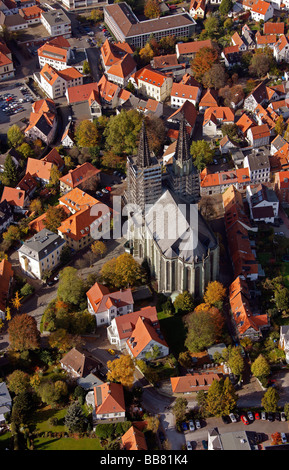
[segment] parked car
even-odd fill
[[[281,417],[280,419],[280,413],[279,412],[275,412],[275,420],[280,421]]]
[[[201,428],[201,424],[199,420],[197,419],[195,420],[196,428],[199,429]]]
[[[255,420],[260,420],[260,416],[259,412],[255,412],[254,416],[255,418]]]
[[[287,443],[287,438],[285,433],[283,432],[281,432],[281,435],[282,443],[285,444]]]
[[[117,355],[116,354],[114,350],[112,349],[108,349],[108,353],[113,356]]]
[[[229,416],[227,416],[225,415],[221,417],[224,424],[229,424],[230,422]]]
[[[248,411],[247,414],[248,418],[250,421],[254,421],[254,417],[252,412],[250,411]]]
[[[229,416],[232,422],[235,423],[237,422],[237,420],[234,414],[232,413],[230,413]]]
[[[187,450],[193,450],[192,447],[192,445],[190,441],[187,441],[186,446]]]
[[[266,420],[267,418],[266,413],[267,412],[263,411],[261,413],[261,418],[262,420]]]
[[[273,413],[269,412],[268,413],[267,417],[268,421],[273,422],[274,421],[274,417]]]
[[[249,423],[249,422],[246,416],[243,414],[240,418],[243,423],[243,424],[248,425]]]
[[[284,412],[282,412],[280,413],[281,421],[285,422],[283,421],[286,421],[286,416]]]
[[[190,420],[189,423],[189,430],[191,431],[195,431],[195,426],[193,420]]]
[[[206,440],[202,440],[202,445],[204,450],[207,450],[208,448],[208,444]]]
[[[188,430],[188,426],[186,422],[183,422],[181,425],[183,431],[187,431]]]

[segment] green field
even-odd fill
[[[37,450],[102,450],[99,440],[96,438],[87,438],[75,439],[67,437],[68,438],[59,438],[51,437],[49,438],[36,438],[34,441],[34,449]]]

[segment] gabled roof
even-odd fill
[[[265,15],[267,12],[270,6],[270,3],[265,2],[267,1],[260,0],[255,4],[254,4],[252,8],[252,12],[258,13],[262,15]]]
[[[132,450],[147,450],[147,446],[145,438],[144,433],[136,428],[135,426],[131,426],[128,430],[122,437],[122,443],[125,451]]]
[[[284,28],[285,26],[283,22],[275,23],[266,22],[265,24],[264,22],[263,30],[264,34],[275,34],[279,35],[284,34]]]
[[[73,240],[78,241],[87,236],[91,234],[91,226],[95,220],[99,218],[102,213],[100,215],[96,214],[92,211],[90,205],[87,208],[81,209],[73,214],[71,214],[68,218],[61,222],[61,224],[58,228],[58,232],[60,232],[67,237],[71,238]]]
[[[220,121],[219,120],[223,123],[228,122],[234,122],[234,112],[228,107],[223,107],[213,106],[215,107],[210,107],[205,110],[204,117],[203,126],[209,121],[213,119],[214,120]]]
[[[49,181],[52,168],[55,166],[54,163],[48,161],[35,159],[36,158],[28,158],[27,160],[26,173],[30,174],[34,177],[45,180],[45,181]]]
[[[222,378],[222,374],[218,374],[214,372],[202,372],[198,373],[188,374],[184,376],[175,377],[171,377],[171,384],[173,393],[188,393],[203,390],[207,391],[211,385],[214,380],[218,381]]]
[[[137,81],[142,81],[158,87],[160,87],[164,84],[167,79],[167,77],[164,73],[154,70],[149,66],[147,66],[136,72],[133,76],[137,83],[139,82]]]
[[[26,199],[26,195],[25,191],[15,188],[4,186],[4,187],[1,200],[2,203],[5,199],[11,205],[17,207],[24,207],[25,199]]]
[[[75,103],[79,102],[88,101],[88,100],[90,96],[93,91],[95,92],[95,97],[98,101],[100,104],[99,93],[99,88],[97,83],[96,82],[94,83],[90,83],[67,88],[68,102],[71,103]]]
[[[172,120],[176,119],[180,121],[181,121],[183,115],[188,125],[193,129],[195,125],[197,117],[197,112],[195,107],[194,104],[187,100],[186,100],[181,107],[176,110],[173,114],[168,117],[168,120]]]
[[[127,345],[132,354],[135,358],[139,356],[142,352],[146,346],[148,346],[151,341],[153,341],[163,346],[169,347],[162,336],[152,324],[150,320],[142,317],[139,317],[137,321],[134,329],[130,337],[126,342]]]
[[[95,314],[104,312],[113,305],[117,307],[121,307],[134,304],[131,289],[127,289],[114,292],[111,293],[107,287],[97,282],[88,290],[86,294],[95,313]]]
[[[199,107],[211,107],[218,106],[218,99],[216,90],[208,88],[201,97],[199,104]]]
[[[153,325],[158,325],[159,328],[159,323],[157,315],[156,307],[147,306],[137,311],[132,312],[125,315],[115,317],[114,321],[118,332],[119,339],[125,339],[130,337],[132,332],[135,328],[138,318],[141,317],[149,319]]]
[[[126,54],[121,60],[119,60],[110,67],[107,73],[110,75],[114,75],[114,76],[122,78],[126,78],[126,77],[134,72],[136,68],[136,64],[134,60],[130,54]]]
[[[75,211],[81,210],[85,208],[91,207],[100,202],[100,201],[96,199],[92,196],[88,194],[80,189],[76,187],[64,195],[59,198],[59,203],[60,203]]]
[[[95,407],[95,411],[96,415],[100,414],[117,413],[121,413],[125,412],[125,403],[124,399],[123,386],[117,383],[111,383],[107,382],[94,388]]]
[[[37,188],[37,181],[33,178],[29,172],[27,172],[22,179],[18,182],[17,187],[17,189],[21,189],[22,190],[27,194],[29,195],[31,192]]]
[[[46,43],[38,49],[38,56],[42,57],[59,62],[63,62],[67,63],[67,58],[68,50],[64,48],[58,47],[49,43]]]
[[[242,133],[245,134],[251,127],[256,126],[256,124],[252,117],[251,117],[245,113],[242,114],[242,115],[236,123],[236,124]]]
[[[97,368],[101,366],[100,362],[88,353],[84,351],[80,351],[80,350],[76,348],[72,348],[68,353],[64,355],[60,362],[63,365],[71,369],[80,377],[85,377]]]
[[[262,138],[271,136],[270,135],[270,130],[267,124],[262,124],[264,125],[261,125],[253,127],[250,128],[250,131],[252,134],[253,139],[256,140]]]
[[[206,47],[207,48],[212,48],[214,47],[213,42],[209,39],[200,41],[195,41],[184,43],[176,44],[176,48],[178,51],[180,55],[191,54],[195,54],[201,49]]]
[[[83,183],[90,178],[100,173],[100,170],[94,167],[91,163],[87,162],[83,163],[85,164],[79,165],[75,168],[76,169],[71,170],[65,175],[60,178],[60,181],[69,186],[73,189]]]
[[[174,82],[171,91],[171,97],[176,97],[188,100],[192,100],[196,101],[200,90],[200,86],[193,86],[185,84],[179,83]]]

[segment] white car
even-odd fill
[[[287,443],[287,438],[285,433],[283,431],[281,434],[282,443],[285,444]]]
[[[189,423],[189,427],[190,431],[195,431],[195,426],[193,420],[190,420]]]
[[[251,411],[248,411],[247,414],[248,418],[250,421],[254,421],[254,419],[253,415]]]
[[[284,412],[282,412],[280,413],[281,419],[281,421],[284,421],[282,422],[286,421],[286,416]]]
[[[261,413],[261,418],[262,420],[266,420],[266,413],[267,412],[263,411]]]
[[[234,414],[232,413],[230,413],[229,416],[232,422],[235,423],[237,422],[237,420]]]
[[[192,446],[190,441],[187,441],[186,446],[187,450],[192,450]]]
[[[195,421],[196,428],[199,429],[201,428],[201,425],[199,420],[197,418]]]

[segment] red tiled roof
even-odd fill
[[[219,381],[223,376],[214,372],[202,372],[198,373],[188,374],[184,376],[176,377],[171,377],[171,384],[173,393],[187,393],[194,392],[202,390],[207,391],[214,380]]]
[[[71,189],[72,189],[78,186],[90,178],[100,173],[100,170],[94,167],[91,163],[87,162],[85,162],[85,163],[76,167],[75,169],[71,170],[65,175],[60,178],[60,182],[62,182],[67,185],[71,187]]]
[[[117,383],[111,383],[107,382],[94,388],[95,406],[95,411],[96,415],[103,414],[125,412],[125,403],[124,399],[123,386]],[[99,394],[98,396],[97,390],[99,390]],[[97,397],[100,396],[100,401]]]

